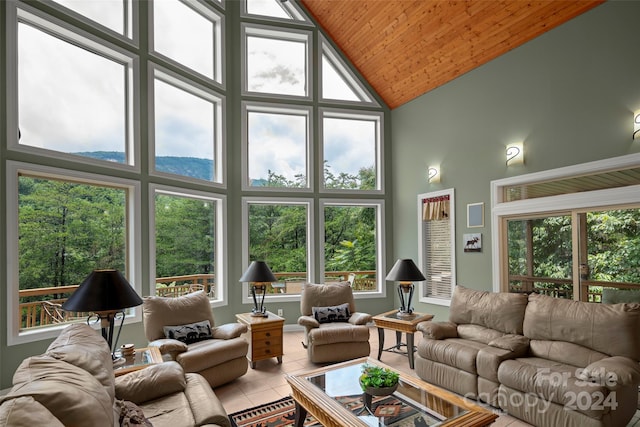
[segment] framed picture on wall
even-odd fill
[[[467,228],[479,228],[484,227],[484,202],[477,203],[467,204]]]
[[[468,234],[463,234],[464,246],[464,252],[482,252],[482,233],[470,233]]]

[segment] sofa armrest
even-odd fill
[[[310,316],[300,316],[298,319],[298,324],[304,326],[308,329],[314,328],[318,328],[320,325],[319,323],[314,317]]]
[[[183,369],[177,362],[171,361],[150,366],[146,368],[131,372],[115,378],[115,394],[118,399],[130,401],[136,404],[140,404],[155,399],[184,390],[186,386],[186,381]]]
[[[370,322],[372,317],[371,315],[366,313],[354,312],[350,317],[348,321],[352,324],[355,325],[365,325],[369,322]]]
[[[178,340],[166,338],[167,339],[160,339],[152,341],[148,343],[148,347],[157,347],[160,351],[161,354],[169,354],[174,361],[177,355],[178,354],[188,350],[187,344]]]
[[[231,339],[239,337],[248,330],[247,325],[240,323],[229,323],[214,328],[212,334],[213,338],[220,339]]]
[[[424,338],[438,340],[449,338],[458,338],[457,325],[452,322],[440,322],[424,321],[426,322],[421,322],[416,326],[417,330],[422,331]]]
[[[492,340],[488,343],[489,346],[494,347],[513,352],[519,355],[519,356],[524,354],[528,351],[530,339],[524,336],[520,335],[511,334],[507,334],[499,338]]]
[[[637,386],[640,382],[640,365],[638,362],[626,357],[618,356],[613,356],[602,359],[592,363],[583,369],[579,370],[577,377],[584,381],[603,385],[612,390],[626,386]]]
[[[185,373],[186,381],[186,386],[184,393],[188,401],[195,421],[197,426],[208,425],[218,425],[224,427],[231,427],[227,413],[206,379],[199,374],[193,373]]]

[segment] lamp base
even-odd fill
[[[406,318],[413,317],[414,315],[412,310],[410,311],[405,311],[399,310],[396,315],[399,318]]]
[[[268,317],[268,314],[265,312],[257,311],[253,310],[251,314],[252,317]]]

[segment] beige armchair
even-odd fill
[[[306,331],[304,347],[308,350],[309,360],[314,363],[338,362],[370,355],[369,330],[367,323],[372,319],[370,314],[356,312],[352,289],[348,282],[329,285],[307,284],[303,286],[301,297],[301,316],[298,320],[299,324],[305,327]]]
[[[186,372],[199,373],[214,387],[227,383],[245,374],[248,366],[247,358],[248,342],[240,335],[248,330],[245,324],[233,323],[216,326],[208,297],[202,290],[174,298],[152,296],[143,298],[143,321],[146,338],[150,341],[149,346],[157,346],[165,358],[169,358],[178,362]]]

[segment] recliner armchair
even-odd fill
[[[309,360],[313,363],[340,362],[370,355],[369,330],[367,324],[371,319],[371,315],[357,312],[351,287],[348,282],[335,284],[321,285],[308,283],[303,286],[301,296],[301,316],[297,322],[306,328],[305,342],[302,344],[307,348]]]
[[[157,346],[165,357],[177,361],[185,371],[199,373],[214,387],[227,383],[245,374],[248,367],[247,353],[248,341],[240,335],[247,331],[247,326],[239,323],[232,323],[216,326],[209,299],[203,291],[199,291],[174,298],[151,296],[143,298],[143,321],[146,338],[150,341],[148,346]]]

